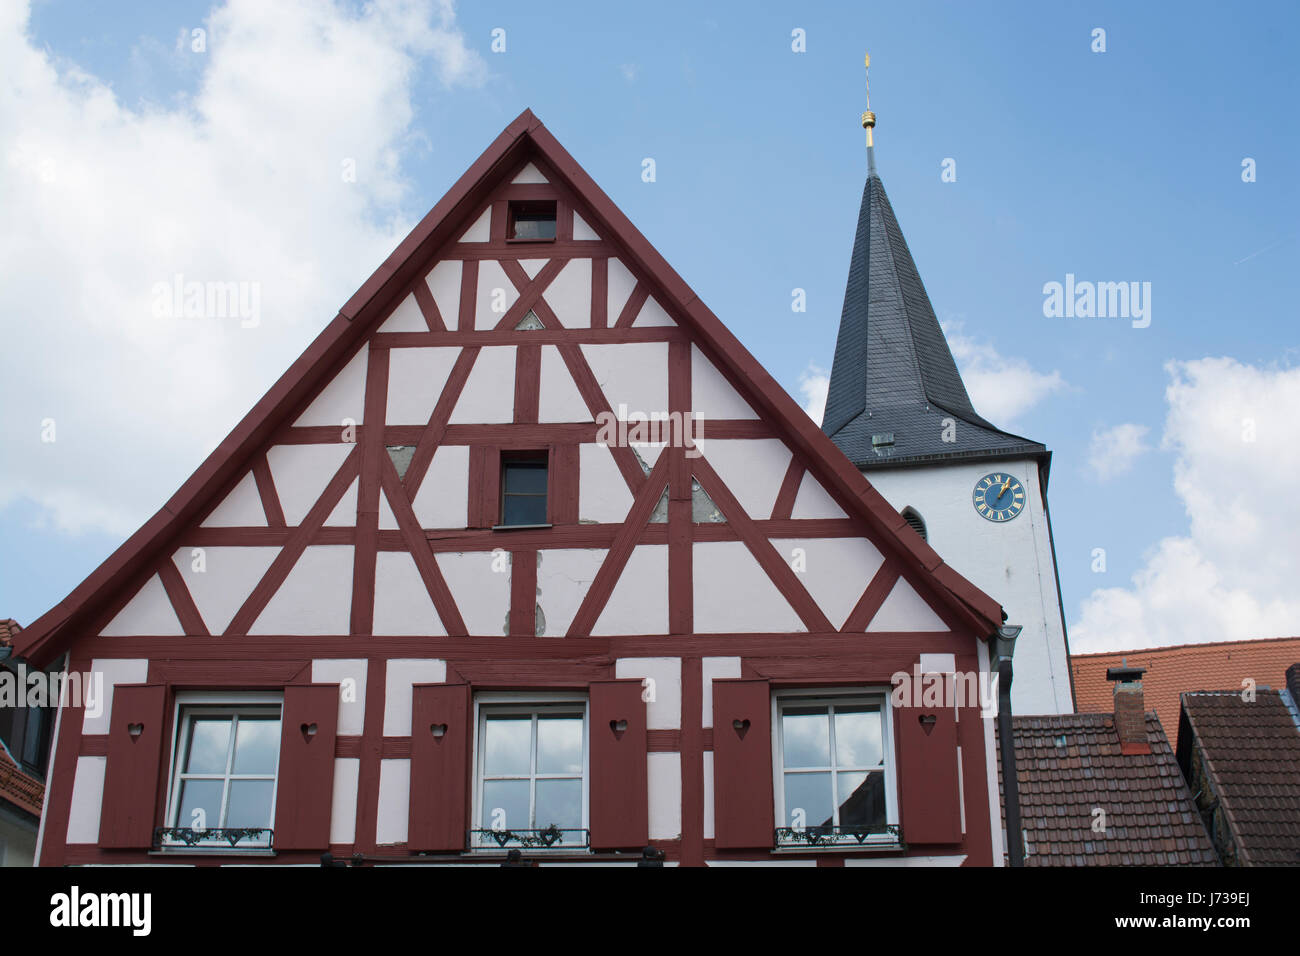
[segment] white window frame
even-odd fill
[[[588,696],[569,692],[487,692],[475,695],[473,703],[474,731],[472,746],[473,790],[471,830],[489,829],[484,825],[482,796],[484,780],[482,758],[485,724],[488,714],[536,714],[541,711],[581,709],[582,715],[582,808],[581,829],[589,830],[590,758],[590,706]],[[587,848],[556,844],[551,847],[528,847],[527,853],[588,852]],[[471,853],[505,854],[511,847],[483,846],[470,844]],[[536,739],[534,727],[532,750],[533,767],[531,779],[535,782]],[[573,775],[555,775],[569,777]]]
[[[897,787],[894,720],[890,687],[792,688],[773,692],[771,704],[773,787],[776,827],[786,827],[784,747],[781,713],[786,704],[801,706],[836,705],[874,705],[880,707],[882,743],[885,767],[886,824],[897,828],[899,824],[899,804]],[[847,844],[820,846],[781,846],[776,851],[807,852],[811,851],[864,849],[899,846],[899,839],[891,833],[868,836],[860,845],[856,840]]]
[[[184,732],[192,716],[197,713],[207,716],[237,715],[239,711],[263,710],[272,706],[278,708],[281,730],[283,734],[284,698],[283,692],[183,692],[176,695],[173,711],[171,755],[168,780],[168,799],[164,827],[177,828],[187,825],[176,819],[180,809],[180,792],[183,779],[190,777],[180,772],[186,755],[181,752],[186,738]],[[239,852],[271,850],[271,845],[265,838],[258,840],[242,840],[233,847],[225,839],[214,839],[189,846],[178,840],[164,840],[160,847],[165,851]],[[273,831],[278,797],[279,759],[277,755],[268,828]],[[228,774],[223,777],[228,781],[233,777]],[[262,779],[268,775],[253,775]]]

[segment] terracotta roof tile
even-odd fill
[[[0,742],[0,799],[5,800],[21,809],[38,817],[41,813],[44,795],[44,784],[29,776],[19,768],[4,745]]]
[[[1106,678],[1106,668],[1120,666],[1123,658],[1127,666],[1146,668],[1142,680],[1146,707],[1155,709],[1164,727],[1177,728],[1179,717],[1179,695],[1186,691],[1241,690],[1243,679],[1252,678],[1259,687],[1284,688],[1287,666],[1300,661],[1300,637],[1272,639],[1192,644],[1093,654],[1072,654],[1071,665],[1077,708],[1080,712],[1109,712],[1113,710],[1112,685]]]
[[[1169,865],[1218,865],[1217,855],[1196,809],[1158,718],[1147,712],[1147,731],[1152,753],[1122,755],[1111,713],[1092,713],[1013,717],[1022,824],[1026,836],[1026,866]],[[1097,808],[1105,812],[1105,831],[1093,831]]]
[[[10,646],[14,637],[23,629],[14,619],[0,619],[0,647]]]
[[[1300,729],[1279,692],[1260,691],[1252,701],[1243,700],[1240,692],[1188,693],[1181,698],[1186,725],[1200,749],[1206,774],[1233,836],[1240,862],[1247,865],[1300,865]],[[1180,755],[1191,746],[1192,741],[1180,739]]]

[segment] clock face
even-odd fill
[[[972,494],[973,505],[978,513],[987,520],[1001,523],[1012,520],[1022,512],[1026,502],[1026,494],[1022,483],[1013,476],[1005,473],[991,473],[978,480]]]

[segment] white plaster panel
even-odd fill
[[[478,267],[475,314],[475,330],[491,330],[498,324],[518,298],[518,291],[497,260],[481,260]]]
[[[546,344],[541,351],[540,384],[538,419],[541,423],[559,422],[564,423],[589,422],[595,420],[557,347]]]
[[[330,833],[329,839],[332,845],[349,844],[355,843],[355,830],[359,785],[359,758],[336,758],[335,763],[333,783]]]
[[[385,708],[383,736],[399,737],[412,736],[413,695],[413,685],[446,682],[446,662],[439,659],[389,659],[386,664]]]
[[[436,554],[435,558],[460,612],[469,634],[479,636],[494,636],[508,633],[511,576],[508,570],[496,571],[492,570],[493,558],[491,551],[476,552],[450,552]]]
[[[313,659],[312,664],[312,683],[340,684],[340,697],[337,733],[344,736],[361,735],[364,730],[364,724],[368,669],[368,661],[364,659]],[[344,681],[351,681],[355,693],[345,693]]]
[[[538,273],[546,266],[549,261],[548,259],[522,259],[517,261],[530,279],[535,278]]]
[[[398,348],[390,350],[386,420],[388,425],[426,425],[435,406],[443,391],[454,365],[460,354],[460,349],[451,347],[430,347],[426,348]]]
[[[929,605],[904,578],[900,578],[865,630],[869,632],[894,631],[949,631],[948,627]]]
[[[955,655],[951,653],[921,653],[919,662],[920,672],[924,674],[948,674],[955,673],[956,668],[955,661]]]
[[[280,551],[278,547],[205,546],[201,548],[181,547],[173,556],[173,561],[181,573],[193,600],[210,634],[222,634]],[[196,571],[194,550],[202,551],[202,571]]]
[[[770,517],[791,458],[791,453],[780,439],[723,439],[697,439],[696,443],[705,458],[750,517],[755,520],[764,520]],[[705,421],[703,431],[707,437],[709,427]]]
[[[564,637],[607,553],[606,549],[556,549],[538,551],[537,587],[538,591],[537,602],[541,606],[545,623],[544,637]]]
[[[147,682],[149,661],[145,659],[131,659],[121,658],[99,659],[92,659],[91,669],[93,674],[102,674],[102,703],[94,705],[88,694],[83,715],[82,735],[108,734],[110,727],[115,686],[119,684],[142,684]]]
[[[632,323],[634,327],[673,327],[677,324],[672,320],[659,302],[652,296],[646,300],[637,316]]]
[[[98,844],[99,833],[106,765],[106,756],[78,756],[72,791],[66,840],[68,844]]]
[[[714,777],[713,755],[712,751],[704,751],[703,756],[703,792],[704,806],[703,835],[705,840],[715,838]]]
[[[785,560],[794,567],[794,550],[802,549],[804,571],[797,571],[798,578],[814,599],[834,627],[838,630],[856,605],[874,575],[884,563],[884,555],[866,538],[815,538],[811,539],[772,539],[773,545]]]
[[[708,728],[713,727],[712,686],[713,680],[730,679],[737,679],[742,676],[741,657],[704,657],[702,661],[702,677],[703,689],[702,726]]]
[[[363,345],[358,352],[335,376],[295,422],[295,426],[341,426],[344,420],[349,418],[358,423],[363,421],[364,395],[368,361],[368,346]]]
[[[444,445],[437,448],[412,504],[414,512],[422,528],[463,528],[467,526],[468,476],[469,447]]]
[[[357,523],[357,502],[359,479],[354,479],[324,522],[325,526],[333,526],[354,527]]]
[[[694,623],[697,633],[761,632],[797,632],[806,630],[801,620],[748,550],[743,541],[726,542],[696,542],[693,547]]]
[[[410,293],[401,301],[387,319],[379,327],[377,331],[382,333],[397,332],[427,332],[429,329],[414,293]]]
[[[608,260],[607,275],[607,321],[609,326],[613,326],[636,285],[636,278],[620,259],[612,257]]]
[[[649,729],[681,729],[681,694],[682,690],[681,659],[676,657],[657,658],[621,658],[616,661],[616,678],[642,678],[644,699],[653,687],[653,699],[647,701],[647,725]],[[646,679],[653,680],[653,685],[644,683]]]
[[[759,416],[697,346],[692,345],[691,358],[692,410],[712,419],[753,419]]]
[[[250,629],[249,634],[304,635],[346,635],[350,633],[350,619],[354,547],[345,545],[314,545],[307,548]]]
[[[648,754],[648,815],[649,839],[678,839],[681,833],[682,777],[680,752],[656,752]]]
[[[376,826],[376,844],[387,845],[406,842],[408,838],[410,785],[410,759],[381,759],[377,822]]]
[[[490,240],[491,207],[487,207],[471,226],[462,236],[459,242],[486,242]]]
[[[182,636],[184,631],[159,578],[155,573],[99,633],[103,636]]]
[[[394,636],[445,636],[446,632],[413,558],[408,551],[379,551],[376,556],[376,575],[373,622],[373,633]]]
[[[466,381],[460,397],[449,419],[450,424],[481,424],[514,422],[514,387],[516,348],[512,346],[493,346],[482,348]]]
[[[267,522],[253,474],[249,471],[202,523],[201,527],[241,527],[266,526]]]
[[[791,516],[796,519],[840,519],[848,516],[814,476],[805,471],[798,489]]]
[[[533,163],[529,162],[523,168],[513,179],[512,183],[520,184],[535,183],[547,183],[548,181],[540,171]]]
[[[575,211],[573,215],[574,223],[574,239],[578,241],[594,241],[600,238],[587,222]]]
[[[668,342],[649,342],[600,345],[582,344],[581,349],[613,412],[621,417],[629,413],[650,414],[668,412],[668,377],[667,368]],[[619,406],[627,406],[622,412]]]
[[[320,444],[276,445],[269,449],[267,457],[287,525],[291,527],[299,525],[317,502],[324,490],[354,446],[341,441],[336,443]]]
[[[611,450],[605,445],[589,443],[579,445],[579,512],[580,520],[606,523],[621,522],[626,516],[633,501],[633,497],[615,461]]]
[[[592,632],[596,635],[635,634],[655,635],[668,634],[668,547],[664,545],[638,545],[634,549]]]
[[[591,326],[592,259],[587,258],[577,258],[569,261],[545,290],[543,297],[565,328],[586,328]]]
[[[459,320],[459,308],[463,268],[461,260],[443,260],[436,264],[427,276],[426,281],[435,301],[444,324],[449,329],[457,329]]]

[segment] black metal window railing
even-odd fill
[[[775,829],[775,844],[776,848],[809,847],[823,848],[827,847],[886,846],[902,845],[901,828],[897,825],[857,826],[833,826],[826,825],[797,828],[788,827]]]
[[[272,849],[274,840],[274,831],[270,828],[217,828],[161,827],[154,830],[153,846],[154,850],[181,847],[219,847],[223,845],[236,848]]]
[[[469,834],[469,846],[474,849],[507,849],[518,848],[541,849],[586,849],[590,847],[590,831],[586,829],[565,829],[553,825],[542,829],[470,829]]]

